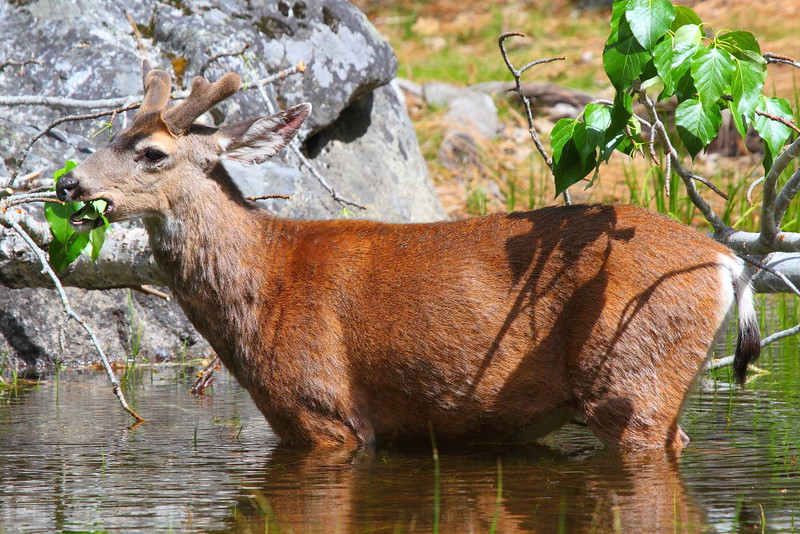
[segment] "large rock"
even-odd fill
[[[224,57],[206,67],[206,76],[213,80],[228,71],[238,71],[251,85],[255,77],[245,64],[255,66],[260,77],[305,62],[307,70],[265,87],[275,106],[284,107],[307,101],[314,105],[313,115],[299,135],[305,150],[318,170],[342,196],[368,206],[367,211],[341,208],[289,150],[265,165],[251,167],[229,164],[230,171],[248,195],[289,194],[292,199],[264,201],[265,207],[281,216],[311,218],[352,216],[394,221],[430,221],[445,217],[436,198],[399,92],[388,84],[394,77],[397,61],[389,46],[355,7],[342,0],[304,0],[255,3],[244,0],[184,0],[180,2],[132,2],[126,7],[142,36],[144,54],[152,64],[172,72],[177,89],[184,88],[211,55],[239,50],[250,42],[245,57]],[[119,3],[108,0],[84,0],[77,5],[66,0],[0,3],[0,44],[8,59],[34,58],[42,62],[0,71],[0,95],[44,95],[88,100],[141,95],[140,58],[132,27]],[[95,326],[105,350],[115,359],[131,352],[131,323],[143,323],[142,350],[149,356],[180,352],[185,347],[194,354],[208,349],[176,307],[157,298],[134,293],[132,317],[126,290],[91,292],[69,290],[73,306]],[[50,290],[13,290],[0,286],[0,353],[37,368],[59,357],[59,329],[65,317],[56,293]],[[49,176],[69,158],[83,159],[131,119],[124,115],[116,118],[112,129],[93,137],[105,120],[64,123],[34,145],[23,169]],[[0,177],[9,173],[22,147],[39,129],[58,117],[88,111],[35,106],[0,107]],[[249,89],[234,95],[203,120],[231,122],[269,113],[259,90]],[[77,363],[95,358],[88,338],[72,325],[65,330],[62,363]]]

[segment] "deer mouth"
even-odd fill
[[[69,217],[69,222],[76,230],[83,231],[88,231],[108,223],[107,216],[113,211],[114,205],[110,200],[103,198],[90,201],[84,201],[80,209]]]

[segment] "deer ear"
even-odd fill
[[[255,120],[221,127],[218,131],[217,135],[225,157],[250,164],[262,163],[282,150],[293,138],[298,130],[310,113],[312,108],[311,104],[304,103],[273,115]]]

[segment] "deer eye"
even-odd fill
[[[143,150],[143,155],[146,160],[151,163],[156,163],[162,160],[167,157],[167,154],[155,148],[150,147]]]

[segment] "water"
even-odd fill
[[[374,453],[339,451],[306,453],[278,448],[275,436],[242,389],[222,372],[209,395],[197,399],[188,393],[191,371],[170,369],[141,372],[139,385],[128,389],[129,399],[149,422],[129,429],[130,419],[119,407],[102,373],[70,371],[47,379],[38,387],[0,396],[0,532],[436,532],[800,532],[800,362],[796,339],[789,338],[775,352],[767,351],[760,363],[772,373],[758,378],[743,392],[730,389],[724,381],[706,384],[694,394],[681,423],[693,441],[676,462],[659,456],[627,460],[606,452],[587,431],[573,426],[550,439],[545,446],[504,446],[439,450],[438,475],[431,448],[415,450],[380,449]]]

